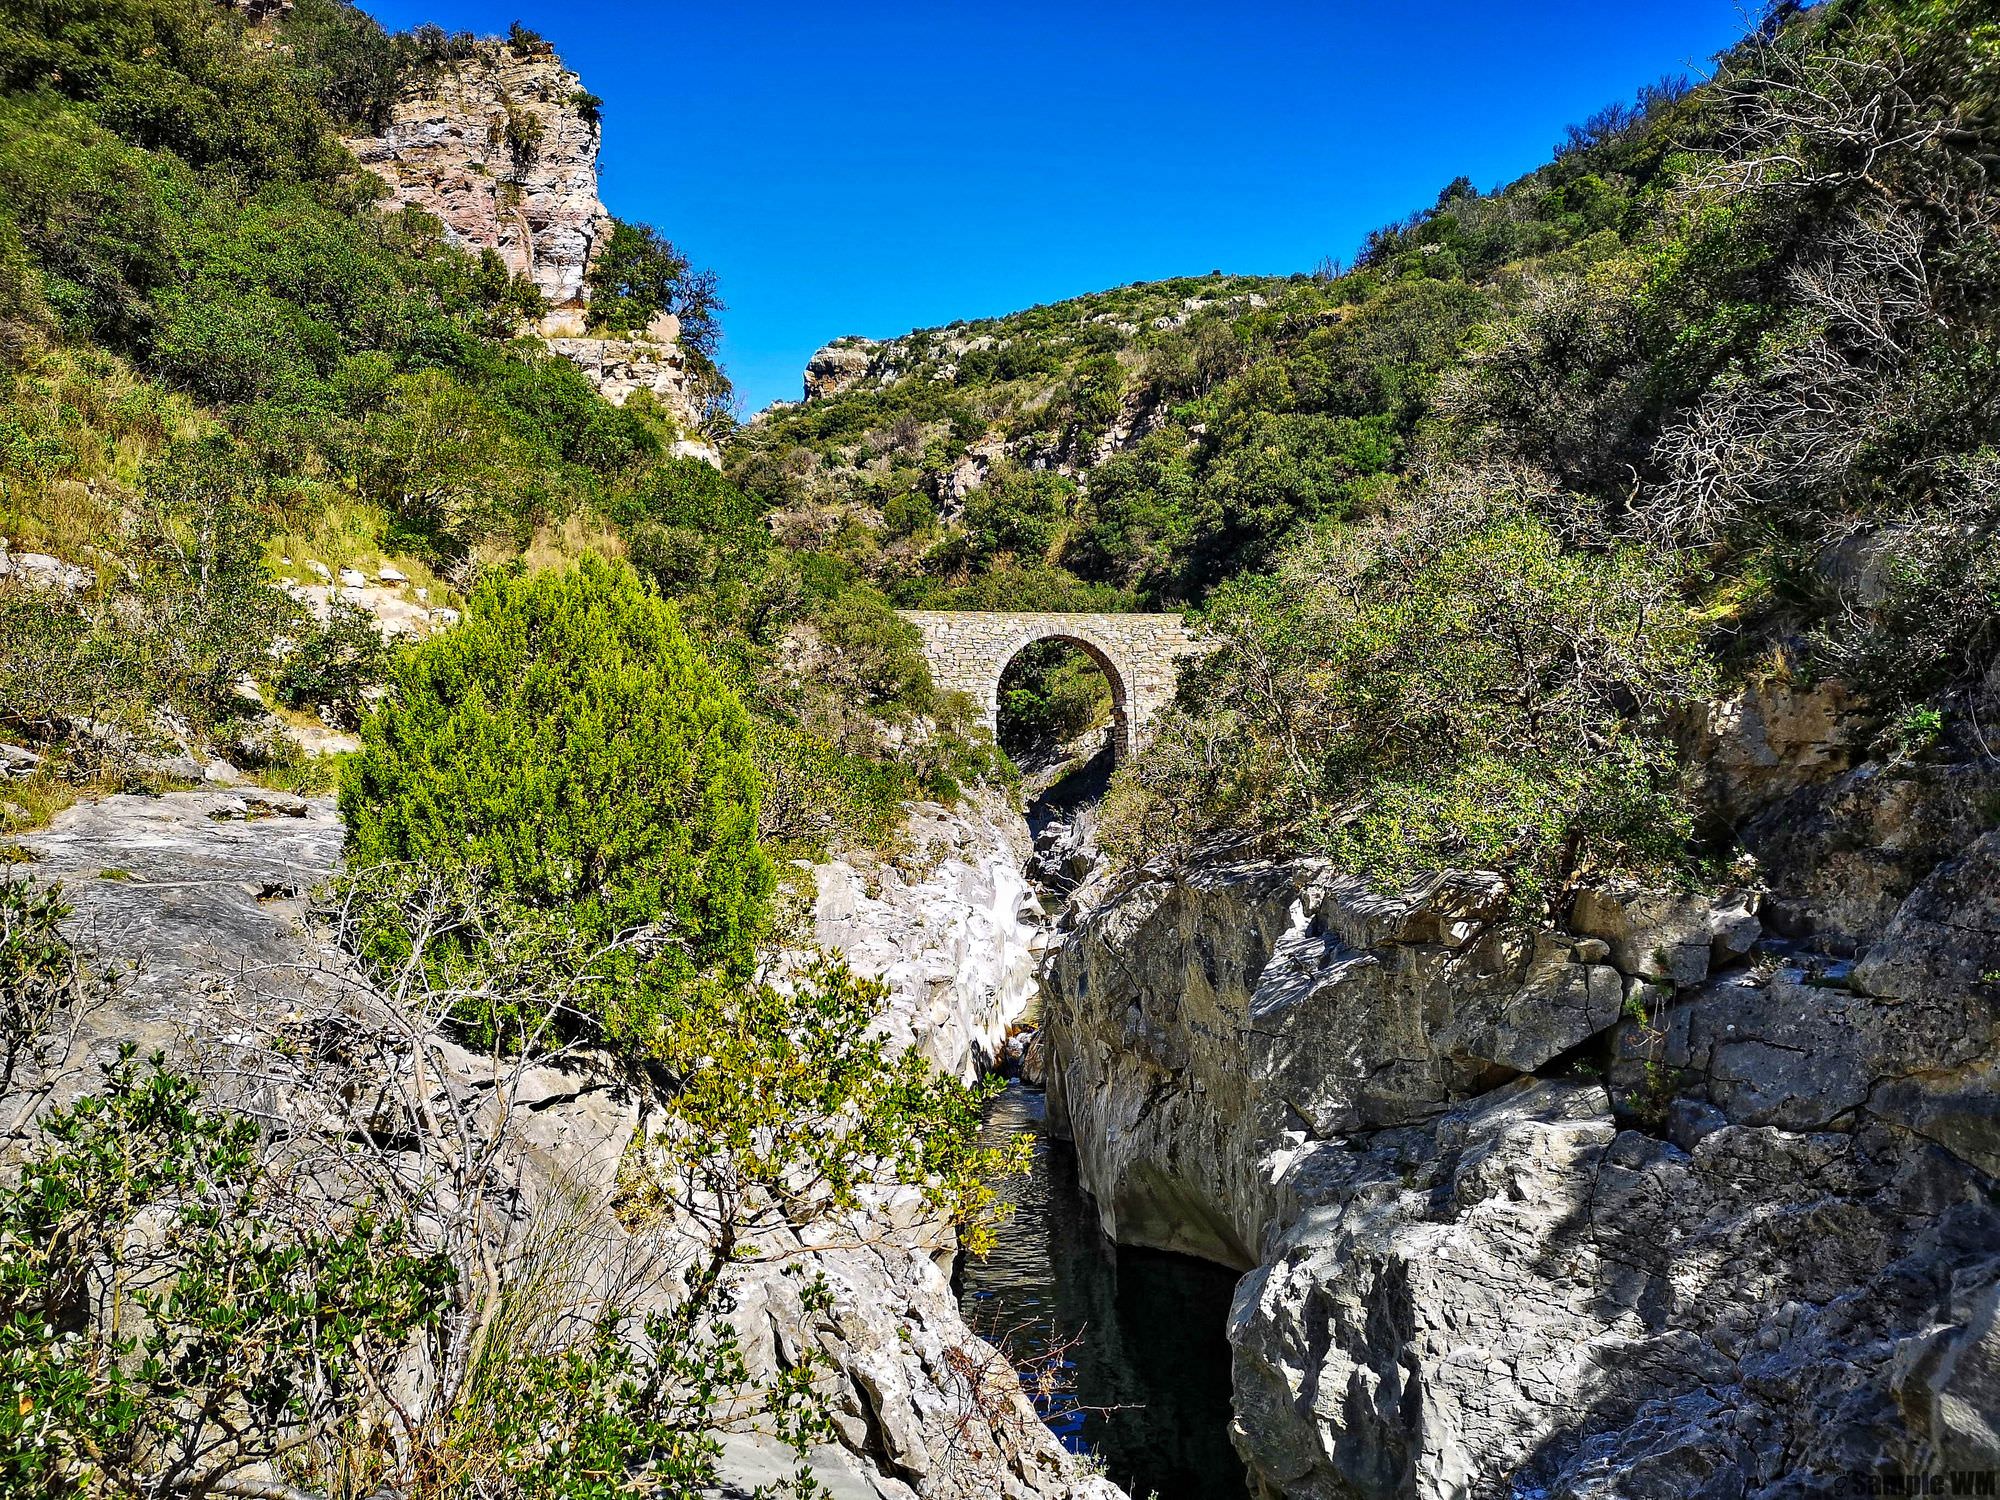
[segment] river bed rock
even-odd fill
[[[36,880],[61,880],[75,909],[68,928],[99,969],[120,979],[108,1002],[87,1013],[68,1064],[79,1085],[124,1042],[204,1062],[215,1096],[263,1113],[286,1107],[259,1070],[230,1062],[267,1029],[312,1027],[337,1012],[352,985],[339,954],[326,951],[304,921],[309,891],[337,867],[343,831],[332,799],[247,790],[112,796],[72,807],[19,843]],[[964,1325],[948,1282],[952,1240],[905,1190],[876,1194],[859,1215],[776,1232],[768,1260],[743,1269],[734,1319],[753,1372],[795,1360],[803,1347],[817,1347],[833,1370],[832,1405],[841,1443],[816,1452],[813,1471],[832,1494],[858,1500],[1123,1500],[1117,1487],[1080,1471],[1038,1418],[1006,1359]],[[522,1214],[553,1193],[611,1194],[647,1117],[644,1091],[603,1060],[581,1053],[557,1065],[496,1072],[494,1061],[439,1039],[431,1045],[441,1075],[432,1084],[475,1111],[505,1110],[510,1124],[503,1173]],[[742,1494],[792,1466],[776,1440],[746,1430],[727,1436],[724,1494]],[[799,1269],[824,1271],[832,1302],[826,1313],[808,1313],[801,1299]],[[606,1213],[604,1266],[619,1265],[628,1231]],[[658,1233],[692,1235],[669,1222]]]
[[[843,954],[855,971],[883,981],[891,994],[880,1028],[896,1045],[915,1047],[944,1071],[969,1082],[997,1062],[1010,1026],[1019,1021],[1037,995],[1042,931],[1037,899],[1022,873],[1028,847],[1022,821],[996,792],[977,792],[953,810],[931,803],[910,804],[894,856],[857,851],[815,867],[814,937],[823,948]]]
[[[1991,1465],[2000,1454],[1946,1416],[1907,1421],[1911,1404],[1937,1411],[1989,1401],[1994,1392],[1975,1355],[1958,1379],[1955,1362],[1928,1354],[1935,1339],[1963,1358],[1988,1335],[1953,1307],[1986,1296],[2000,1279],[2000,1215],[1970,1175],[1941,1153],[1904,1153],[1893,1139],[1723,1125],[1688,1149],[1614,1126],[1601,1084],[1523,1079],[1414,1131],[1386,1132],[1363,1146],[1328,1146],[1293,1170],[1304,1209],[1239,1289],[1232,1316],[1239,1445],[1271,1497],[1794,1494],[1898,1469]]]

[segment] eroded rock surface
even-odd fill
[[[803,379],[805,401],[830,399],[856,387],[869,375],[882,346],[871,340],[848,335],[822,347],[809,358]]]
[[[1048,982],[1051,1109],[1076,1140],[1083,1179],[1113,1237],[1249,1267],[1269,1226],[1284,1214],[1283,1167],[1305,1143],[1424,1120],[1517,1074],[1540,1068],[1617,1022],[1630,985],[1647,983],[1656,943],[1626,940],[1645,960],[1630,976],[1613,965],[1611,945],[1510,921],[1503,885],[1492,875],[1454,875],[1400,896],[1383,895],[1320,864],[1213,865],[1181,877],[1145,876],[1116,887],[1055,955]],[[1714,946],[1746,946],[1747,897],[1674,906],[1675,933],[1700,933],[1700,961],[1675,949],[1681,971],[1700,978]]]
[[[1384,897],[1315,864],[1220,863],[1115,881],[1053,959],[1046,1003],[1051,1089],[1108,1233],[1249,1267],[1232,1312],[1237,1443],[1264,1498],[1755,1496],[1831,1493],[1945,1471],[2000,1469],[2000,1213],[2000,833],[1985,831],[1994,769],[1978,761],[1884,768],[1812,736],[1851,731],[1843,698],[1822,693],[1813,703],[1756,707],[1766,732],[1727,768],[1770,890],[1696,894],[1615,881],[1581,892],[1561,929],[1516,922],[1496,880],[1468,875]]]
[[[1888,1467],[1988,1466],[1997,1456],[1962,1409],[1991,1397],[1983,1323],[1955,1308],[1983,1302],[2000,1276],[2000,1215],[1964,1167],[1940,1153],[1907,1153],[1888,1138],[1721,1125],[1688,1149],[1615,1126],[1601,1085],[1523,1080],[1417,1129],[1384,1133],[1363,1146],[1325,1146],[1293,1172],[1305,1208],[1239,1290],[1232,1316],[1239,1442],[1268,1493],[1328,1500],[1357,1495],[1725,1495],[1805,1493]]]
[[[269,1079],[231,1065],[232,1052],[265,1027],[310,1028],[352,994],[340,956],[323,950],[303,924],[306,893],[336,867],[343,833],[331,799],[251,791],[122,795],[72,807],[24,843],[36,879],[61,879],[76,908],[70,930],[101,967],[127,975],[111,1001],[90,1014],[71,1064],[80,1079],[127,1040],[183,1057],[201,1056],[216,1093],[261,1111],[283,1110]],[[910,1190],[877,1193],[862,1213],[771,1235],[765,1263],[744,1268],[734,1321],[753,1372],[794,1362],[807,1346],[822,1351],[834,1372],[829,1390],[841,1443],[816,1452],[814,1472],[831,1494],[853,1500],[1122,1500],[1115,1486],[1081,1473],[1036,1416],[1007,1361],[963,1324],[947,1278],[953,1245]],[[582,1187],[607,1200],[649,1117],[646,1091],[604,1060],[582,1053],[554,1066],[497,1069],[493,1060],[439,1040],[430,1049],[439,1071],[430,1084],[482,1119],[505,1113],[508,1148],[499,1170],[520,1213]],[[725,1441],[726,1495],[792,1472],[789,1456],[772,1438],[737,1431]],[[808,1313],[799,1293],[809,1272],[824,1271],[833,1301],[825,1313]],[[627,1232],[605,1212],[603,1231],[615,1238]],[[696,1232],[667,1224],[666,1241]],[[606,1275],[622,1258],[605,1254]]]
[[[394,105],[380,134],[346,142],[359,161],[387,182],[393,203],[416,206],[440,220],[455,240],[473,250],[493,250],[510,272],[529,277],[554,309],[581,307],[585,299],[585,280],[593,251],[611,229],[611,218],[598,196],[597,159],[602,130],[578,77],[547,50],[518,51],[504,42],[479,43],[468,56],[429,67]]]
[[[910,805],[899,852],[893,859],[856,853],[816,867],[815,937],[824,948],[842,953],[857,972],[882,980],[891,992],[881,1030],[898,1045],[915,1047],[945,1071],[969,1082],[997,1059],[1010,1026],[1020,1019],[1037,993],[1042,930],[1035,896],[1020,871],[1026,854],[1022,822],[998,796],[983,793],[952,810],[931,803]]]

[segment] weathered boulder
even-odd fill
[[[1573,902],[1568,925],[1575,933],[1601,940],[1609,946],[1609,960],[1625,975],[1686,988],[1702,983],[1712,968],[1749,953],[1762,931],[1754,893],[1732,891],[1719,898],[1677,892],[1627,879],[1579,891]]]
[[[33,552],[13,553],[0,543],[0,578],[27,589],[73,593],[85,592],[95,585],[96,575],[92,569],[64,561],[51,555]]]
[[[1856,964],[1815,961],[1736,969],[1648,1021],[1623,1024],[1611,1080],[1627,1106],[1662,1089],[1707,1102],[1732,1122],[1814,1130],[1857,1128],[1865,1115],[1896,1124],[1945,1147],[1987,1173],[2000,1175],[2000,870],[2000,834],[1986,834],[1956,859],[1939,866],[1909,898],[1875,946]]]
[[[1770,807],[1743,828],[1742,837],[1769,888],[1764,908],[1768,925],[1787,936],[1808,939],[1827,951],[1850,953],[1876,940],[1910,894],[1938,864],[1953,857],[1989,826],[1991,808],[2000,793],[2000,763],[1976,761],[1892,768],[1872,761],[1828,782],[1806,788]]]
[[[378,631],[387,639],[421,639],[457,619],[455,611],[431,607],[421,598],[410,598],[400,583],[370,584],[358,570],[341,568],[339,584],[303,584],[287,581],[278,585],[287,595],[307,608],[322,624],[330,618],[335,602],[351,606],[372,618]]]

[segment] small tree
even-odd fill
[[[698,972],[747,979],[775,881],[771,863],[756,842],[759,793],[750,720],[736,698],[682,630],[675,611],[625,566],[587,559],[575,569],[532,576],[514,570],[492,577],[473,593],[463,625],[416,648],[395,667],[391,699],[363,724],[364,751],[350,764],[340,795],[355,867],[408,861],[443,870],[472,870],[496,895],[537,913],[559,916],[581,941],[604,945],[637,928],[662,935],[595,1019],[612,1038],[653,1048],[672,996]],[[392,927],[376,940],[395,945]]]
[[[612,332],[633,332],[644,328],[661,313],[672,313],[680,323],[682,343],[708,360],[713,358],[720,331],[717,315],[726,309],[718,294],[713,271],[694,268],[687,256],[649,225],[620,222],[593,261],[588,280],[592,316]]]

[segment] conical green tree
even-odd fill
[[[755,840],[760,788],[752,756],[753,726],[742,705],[685,633],[674,610],[626,566],[588,558],[572,569],[531,575],[513,569],[487,579],[473,592],[463,623],[410,650],[396,666],[390,697],[362,726],[363,751],[351,760],[340,792],[351,869],[404,862],[446,872],[469,871],[507,900],[554,917],[585,944],[604,944],[635,928],[663,922],[673,941],[599,1020],[611,1036],[647,1047],[656,1040],[663,1000],[697,973],[746,979],[774,884],[774,868]]]

